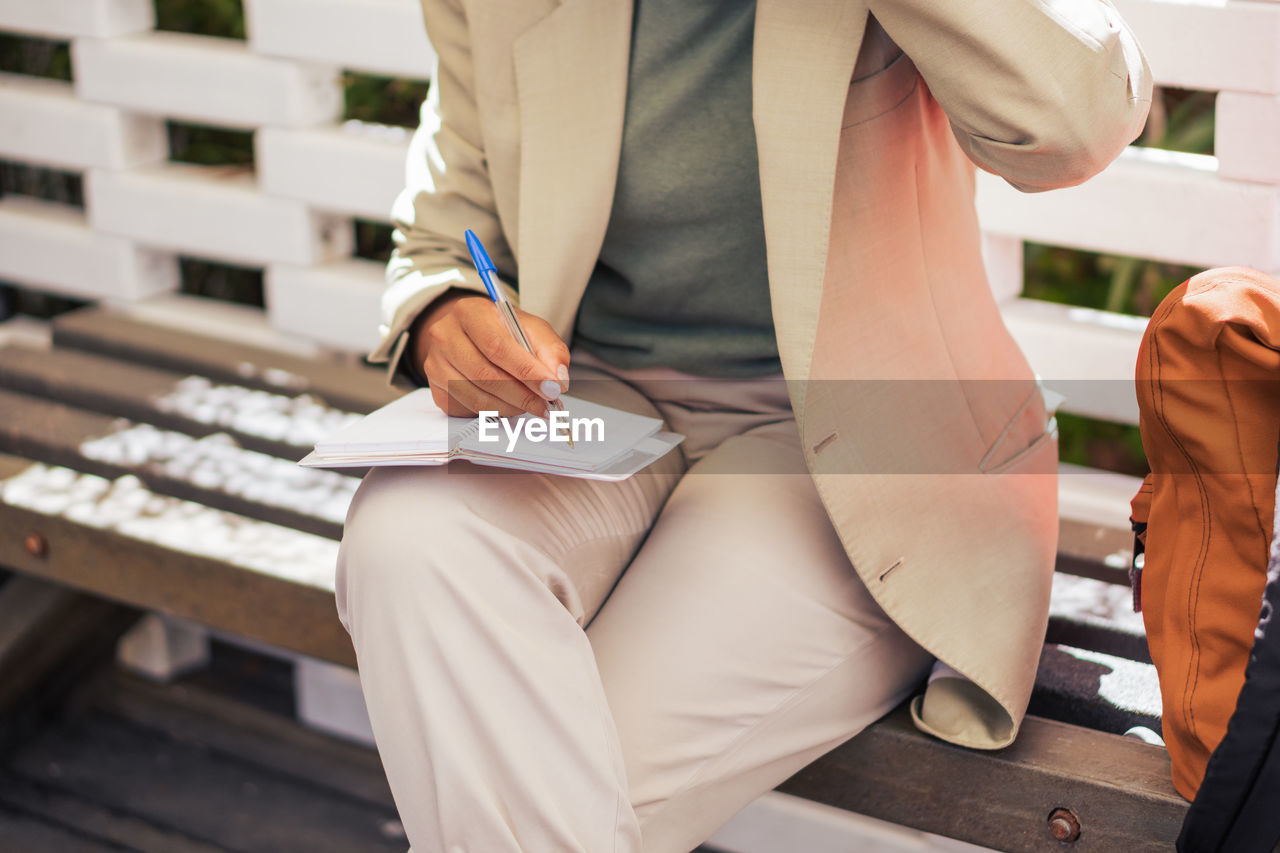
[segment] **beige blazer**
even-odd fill
[[[753,65],[754,108],[771,294],[777,338],[810,470],[853,565],[885,611],[925,648],[970,680],[938,679],[912,705],[918,726],[967,747],[996,748],[1012,742],[1029,700],[1043,640],[1056,541],[1056,442],[1026,361],[1004,327],[985,278],[973,199],[975,163],[1030,191],[1076,184],[1102,169],[1140,131],[1150,96],[1149,73],[1135,39],[1106,0],[758,0]],[[440,65],[409,160],[407,188],[396,204],[398,250],[389,268],[382,343],[371,357],[396,363],[411,320],[450,286],[482,290],[461,239],[465,228],[475,229],[525,309],[546,318],[566,341],[605,234],[619,158],[630,42],[631,3],[618,0],[423,0],[424,19]]]

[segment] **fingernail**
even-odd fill
[[[557,377],[562,391],[567,391],[569,386],[569,373],[566,365],[560,364],[557,369]]]
[[[561,395],[561,388],[559,383],[553,380],[544,380],[539,386],[542,396],[549,400],[555,400]]]

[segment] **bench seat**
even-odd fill
[[[298,654],[347,666],[355,665],[350,641],[335,616],[332,581],[341,521],[360,473],[320,471],[293,466],[317,438],[354,413],[369,411],[396,395],[384,386],[381,372],[348,357],[275,348],[178,329],[134,314],[92,307],[56,319],[50,348],[0,345],[0,566],[97,596],[180,617]],[[1122,517],[1109,524],[1064,517],[1050,624],[1029,717],[1015,745],[987,754],[953,747],[916,731],[901,708],[787,781],[779,790],[904,825],[1003,850],[1061,849],[1048,823],[1056,809],[1068,809],[1079,827],[1075,850],[1169,849],[1187,807],[1170,784],[1167,752],[1120,733],[1134,725],[1159,726],[1159,694],[1138,616],[1126,611],[1125,562],[1130,539]]]

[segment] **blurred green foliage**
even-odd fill
[[[76,173],[32,166],[27,164],[0,160],[0,196],[8,194],[28,196],[80,208],[84,207],[82,176]]]
[[[223,165],[252,166],[254,162],[253,132],[242,131],[167,121],[167,129],[170,157],[172,161],[206,165]]]
[[[1153,93],[1152,105],[1143,132],[1136,141],[1137,145],[1198,154],[1213,154],[1216,96],[1214,92],[1163,87],[1156,87]]]
[[[386,263],[390,258],[393,247],[392,236],[395,229],[389,223],[358,220],[354,220],[355,238],[354,256]]]
[[[220,263],[197,258],[181,257],[179,261],[180,275],[180,292],[230,302],[260,307],[264,305],[264,275],[261,269]]]
[[[346,71],[343,76],[344,98],[344,118],[390,125],[416,127],[419,121],[419,111],[430,85],[425,81],[391,78]]]
[[[191,33],[244,40],[246,36],[244,13],[241,0],[155,0],[156,28],[161,30]]]
[[[1101,254],[1030,243],[1024,245],[1025,296],[1057,303],[1088,307],[1148,317],[1172,288],[1198,272],[1199,268],[1114,255]]]
[[[18,73],[67,81],[72,80],[72,73],[69,43],[9,34],[0,34],[0,71]]]

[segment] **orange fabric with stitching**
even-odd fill
[[[1141,600],[1148,641],[1159,676],[1163,706],[1163,733],[1172,761],[1172,780],[1182,796],[1193,799],[1200,785],[1209,756],[1223,736],[1238,697],[1259,614],[1272,529],[1280,411],[1280,280],[1246,268],[1225,268],[1200,273],[1175,289],[1158,307],[1143,338],[1136,371],[1141,435],[1152,473],[1133,502],[1136,521],[1148,514],[1145,562],[1141,577]]]

